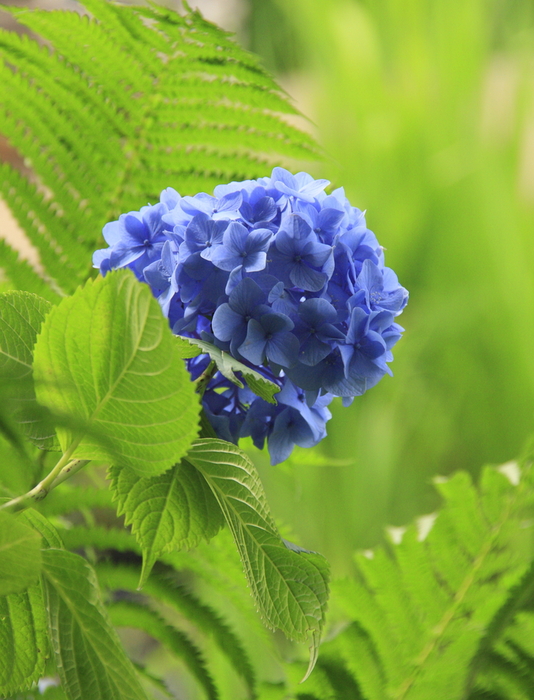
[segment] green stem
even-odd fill
[[[40,481],[36,486],[26,493],[7,502],[0,505],[0,509],[12,509],[17,510],[28,507],[44,498],[54,488],[85,466],[91,460],[83,460],[75,459],[69,461],[71,451],[69,450],[62,455],[58,462],[45,478]]]
[[[201,400],[209,382],[217,371],[217,366],[214,360],[212,360],[206,369],[195,381],[195,390],[198,395],[199,393]]]

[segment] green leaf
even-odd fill
[[[22,434],[16,428],[14,421],[7,424],[13,429],[19,442],[15,445],[3,435],[0,434],[0,462],[2,466],[0,473],[0,499],[9,500],[26,492],[35,484],[38,468],[28,453],[28,446]],[[3,417],[0,413],[0,433],[2,432],[2,421]],[[0,396],[0,407],[1,405],[1,394]]]
[[[41,537],[36,531],[22,522],[14,516],[4,512],[0,512],[0,596],[22,592],[35,582],[39,575],[41,566]]]
[[[19,517],[20,521],[32,527],[42,538],[42,543],[45,548],[63,549],[63,542],[56,529],[44,515],[33,508],[27,508]]]
[[[13,395],[9,399],[16,421],[22,425],[25,435],[42,449],[57,449],[57,444],[54,428],[51,422],[36,401],[32,375],[33,349],[42,324],[52,305],[44,299],[34,294],[22,291],[14,291],[0,295],[0,375],[4,389],[11,386]]]
[[[15,250],[2,238],[0,238],[0,289],[3,291],[14,290],[24,290],[38,295],[56,304],[60,297],[49,285],[33,268],[29,263],[20,256],[19,252]],[[0,174],[3,168],[0,167]]]
[[[235,671],[240,675],[247,684],[251,696],[255,696],[256,677],[247,650],[226,622],[209,606],[203,603],[181,586],[177,586],[165,576],[152,574],[146,582],[142,592],[150,596],[152,600],[172,606],[187,622],[188,626],[192,625],[209,637],[213,638],[222,653],[227,657]],[[100,585],[113,590],[123,590],[135,592],[140,573],[137,567],[115,564],[98,563],[96,570]],[[210,549],[217,545],[218,539],[210,545]]]
[[[191,338],[186,338],[190,343],[200,348],[203,353],[207,353],[216,364],[219,371],[228,379],[241,388],[243,388],[243,384],[235,374],[237,372],[242,374],[251,390],[266,401],[273,404],[278,403],[273,395],[280,391],[280,387],[259,373],[235,359],[227,353],[221,350],[214,345],[205,341]]]
[[[179,355],[183,359],[189,359],[197,356],[203,353],[202,352],[199,347],[190,343],[190,339],[182,336],[176,335],[175,340],[178,350]]]
[[[99,595],[98,585],[92,567],[78,555],[63,550],[49,549],[43,551],[43,582],[50,637],[61,682],[69,700],[126,700],[147,700],[131,663],[126,656],[115,631],[109,621]]]
[[[102,0],[88,0],[85,4],[92,18],[73,12],[54,12],[22,8],[6,8],[46,44],[8,31],[0,32],[0,81],[3,87],[0,103],[0,131],[31,165],[31,174],[21,174],[9,165],[0,166],[0,192],[39,253],[44,270],[69,294],[91,274],[91,254],[102,242],[100,231],[106,222],[149,201],[155,202],[163,189],[171,185],[183,195],[212,190],[218,183],[264,176],[273,164],[290,166],[296,159],[315,160],[318,150],[311,137],[288,123],[286,115],[297,112],[254,56],[243,50],[225,33],[193,12],[182,16],[165,7],[140,8],[116,5]]]
[[[534,505],[534,476],[531,462],[520,471],[517,464],[498,469],[486,467],[477,490],[466,473],[457,473],[449,480],[439,479],[436,485],[446,501],[440,512],[411,526],[386,549],[380,548],[356,556],[359,578],[335,583],[333,598],[353,623],[333,643],[367,699],[386,698],[393,700],[425,700],[436,695],[436,688],[449,700],[463,700],[471,689],[481,690],[485,685],[478,685],[478,675],[495,657],[495,647],[500,638],[507,639],[517,605],[530,596],[533,584],[532,551],[532,520],[524,520]]]
[[[82,425],[72,428],[58,427],[58,435],[63,450],[72,458],[105,460],[132,469],[141,475],[152,475],[164,472],[183,457],[198,430],[199,402],[183,362],[178,356],[171,331],[147,285],[139,283],[130,271],[122,270],[89,282],[51,311],[37,340],[34,365],[38,400],[54,412],[70,415]]]
[[[46,659],[49,653],[46,617],[40,584],[34,584],[22,593],[0,597],[0,693],[1,697],[29,689],[44,673]]]
[[[269,627],[281,629],[289,638],[299,641],[311,640],[310,671],[315,662],[320,634],[324,624],[328,593],[328,564],[321,555],[294,548],[289,549],[280,537],[269,511],[261,483],[254,466],[245,453],[231,443],[213,439],[196,440],[186,458],[201,472],[212,489],[224,514],[240,554],[254,599],[265,622]]]
[[[125,515],[125,525],[132,525],[132,531],[143,551],[143,568],[139,586],[143,585],[157,558],[162,554],[177,549],[195,547],[202,538],[208,539],[214,536],[225,522],[218,504],[203,476],[187,460],[183,460],[163,474],[152,477],[139,478],[135,472],[127,469],[111,468],[110,473],[115,499],[118,504],[117,515]]]
[[[141,604],[131,601],[121,601],[112,604],[108,607],[111,620],[115,626],[135,627],[142,630],[157,640],[174,655],[181,658],[190,672],[204,690],[206,697],[210,700],[218,700],[219,696],[213,680],[206,667],[206,663],[198,647],[182,632],[167,624],[158,613]]]

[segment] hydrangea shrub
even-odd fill
[[[241,389],[217,371],[210,380],[203,396],[203,407],[218,436],[233,443],[249,435],[260,450],[267,443],[273,465],[288,458],[294,446],[312,447],[325,436],[331,400],[338,395],[346,406],[390,372],[391,350],[404,330],[395,320],[407,303],[408,295],[393,271],[385,266],[383,249],[366,225],[364,213],[349,203],[342,187],[327,195],[328,180],[316,180],[304,172],[295,175],[277,166],[268,177],[216,186],[213,196],[204,193],[183,197],[170,187],[161,193],[160,202],[123,215],[105,226],[102,234],[110,247],[94,252],[93,263],[105,275],[109,270],[127,267],[150,286],[175,334],[210,342],[281,387],[274,405],[254,394],[246,384]],[[197,378],[209,367],[209,356],[204,354],[187,361],[192,380]]]

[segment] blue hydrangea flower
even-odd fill
[[[325,435],[330,413],[327,406],[337,396],[347,405],[374,385],[386,374],[391,374],[392,349],[404,330],[395,320],[407,303],[408,295],[393,271],[385,266],[383,249],[366,225],[364,214],[350,204],[342,187],[326,194],[327,180],[316,180],[307,173],[292,174],[282,168],[274,168],[270,177],[218,185],[212,195],[204,193],[182,197],[171,187],[161,192],[160,202],[124,215],[104,227],[103,235],[109,247],[95,252],[92,263],[103,273],[126,266],[151,287],[174,333],[210,341],[279,386],[276,405],[265,402],[247,387],[236,386],[217,371],[210,381],[202,399],[205,412],[219,437],[234,442],[249,435],[259,449],[267,444],[273,464],[288,458],[294,446],[315,446]],[[199,377],[210,363],[207,354],[186,361],[193,380]]]

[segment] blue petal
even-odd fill
[[[315,233],[326,232],[333,234],[338,228],[340,223],[344,216],[344,212],[337,209],[329,208],[323,208],[319,214],[316,222]]]
[[[281,332],[290,331],[294,328],[294,324],[288,316],[278,313],[268,313],[262,316],[261,321],[262,326],[266,334],[273,334]]]
[[[124,219],[124,227],[127,233],[136,243],[142,243],[151,236],[145,224],[132,214],[127,214]]]
[[[303,240],[307,238],[311,232],[311,228],[307,222],[302,217],[297,214],[293,214],[288,217],[286,228],[290,236],[296,240]]]
[[[239,254],[244,250],[249,233],[246,227],[238,222],[232,221],[228,226],[223,236],[223,245],[225,246],[235,254]]]
[[[323,273],[314,270],[306,265],[301,263],[293,266],[289,274],[291,281],[295,286],[307,291],[318,291],[322,290],[328,280],[327,276]]]
[[[265,348],[267,343],[265,330],[261,324],[254,319],[248,321],[247,334],[244,343],[238,349],[242,356],[253,364],[258,365],[262,364],[265,356]]]
[[[299,361],[305,365],[314,366],[317,364],[331,353],[332,349],[329,344],[320,341],[317,337],[312,335],[301,345],[298,355]]]
[[[268,447],[271,458],[271,464],[275,465],[287,459],[291,453],[295,444],[305,447],[311,447],[315,443],[311,429],[303,418],[295,409],[288,407],[281,412],[275,419],[273,431],[271,435],[268,439]]]
[[[212,323],[213,334],[219,339],[223,341],[230,341],[236,333],[242,333],[246,328],[247,323],[242,316],[231,309],[229,303],[224,303],[217,308],[213,316]]]
[[[317,327],[324,323],[335,323],[337,320],[337,313],[333,306],[326,300],[321,298],[312,298],[303,302],[299,305],[298,312],[302,319],[311,326]]]
[[[240,191],[236,191],[225,195],[218,200],[215,211],[218,212],[234,211],[240,208],[242,201],[242,195]]]
[[[124,234],[124,227],[121,220],[107,223],[103,228],[103,236],[107,243],[111,246],[118,244],[121,240]]]
[[[297,189],[297,184],[294,176],[290,172],[285,169],[281,167],[274,167],[271,176],[271,178],[276,187],[276,182],[280,182],[284,184],[288,187],[292,189]]]
[[[266,342],[266,355],[269,360],[285,368],[288,368],[296,364],[298,356],[299,346],[298,339],[292,333],[288,332],[275,335]]]
[[[230,307],[237,313],[242,315],[251,314],[256,306],[265,302],[265,294],[256,282],[250,278],[244,278],[235,288],[230,295],[229,302]]]

